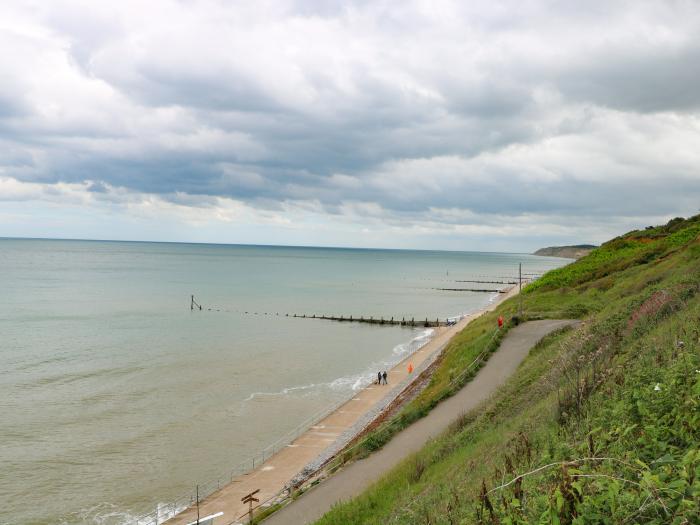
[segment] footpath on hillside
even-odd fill
[[[431,439],[445,431],[452,422],[490,397],[515,371],[534,345],[547,335],[558,329],[578,324],[573,320],[543,320],[527,322],[510,330],[498,350],[493,354],[474,379],[452,397],[442,402],[423,418],[402,431],[380,450],[372,454],[367,458],[351,464],[307,492],[264,521],[264,525],[300,525],[314,522],[339,502],[348,500],[358,495],[404,459],[420,449]]]

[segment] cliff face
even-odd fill
[[[578,259],[586,255],[596,248],[596,246],[587,244],[583,245],[561,246],[548,247],[539,249],[533,255],[546,256],[561,257],[565,258]]]

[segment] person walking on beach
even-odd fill
[[[380,370],[377,375],[377,384],[380,385],[381,385],[382,379],[382,374]]]
[[[387,373],[385,370],[382,375],[383,380],[384,384],[388,384],[387,381]]]

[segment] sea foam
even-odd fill
[[[397,345],[392,350],[391,355],[382,360],[373,362],[361,371],[350,375],[342,376],[327,382],[306,384],[286,387],[278,391],[270,392],[253,392],[242,401],[249,402],[259,397],[289,396],[301,393],[305,395],[312,395],[320,393],[325,389],[329,389],[335,392],[342,392],[346,393],[358,391],[372,383],[378,370],[388,370],[397,364],[401,359],[415,352],[428,343],[434,333],[434,329],[429,328],[419,331],[411,340]]]

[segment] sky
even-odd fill
[[[700,1],[629,1],[326,1],[122,0],[118,1],[4,0],[0,3],[0,236],[373,247],[528,252],[547,245],[599,243],[630,230],[700,212]]]

